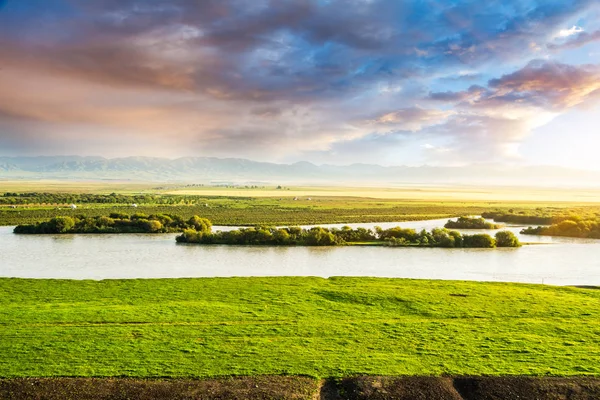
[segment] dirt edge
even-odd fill
[[[67,399],[88,400],[196,399],[211,400],[397,400],[489,400],[504,399],[585,400],[600,399],[600,377],[460,377],[421,377],[417,376],[403,377],[365,376],[321,380],[308,377],[294,376],[259,376],[196,380],[190,379],[142,379],[120,378],[28,378],[0,379],[0,399],[63,400]]]

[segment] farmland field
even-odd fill
[[[369,222],[394,222],[444,218],[466,215],[476,215],[485,211],[514,209],[526,212],[536,209],[552,210],[599,211],[600,206],[593,191],[584,192],[523,191],[504,189],[483,189],[479,190],[460,188],[416,188],[402,189],[321,187],[307,188],[221,188],[178,186],[151,186],[147,184],[116,183],[110,184],[94,182],[77,185],[73,183],[41,182],[37,185],[32,182],[5,182],[0,183],[0,225],[12,225],[32,223],[58,216],[82,215],[87,217],[107,215],[111,212],[157,214],[173,214],[188,218],[196,214],[209,219],[216,225],[294,225]],[[70,203],[76,203],[77,209],[72,211],[69,207]],[[571,195],[572,201],[558,201]],[[585,198],[585,201],[574,201],[573,198]],[[501,200],[493,200],[497,194]]]
[[[208,198],[204,197],[197,200],[197,204],[140,204],[135,209],[127,204],[82,204],[74,211],[63,205],[44,205],[38,204],[23,206],[13,209],[6,206],[0,208],[0,225],[13,225],[33,223],[59,216],[83,215],[87,217],[107,215],[114,212],[120,213],[173,214],[188,218],[195,215],[210,219],[215,225],[295,225],[337,223],[405,221],[444,218],[460,215],[478,214],[490,209],[490,204],[389,201],[374,201],[369,199],[335,198],[315,198],[309,203],[300,204],[290,199],[281,200],[266,198],[255,199],[251,198]],[[500,209],[510,208],[510,204]]]
[[[547,203],[453,201],[455,202],[393,200],[385,199],[377,200],[362,198],[313,197],[311,201],[299,202],[292,199],[253,198],[202,197],[188,200],[190,204],[139,204],[135,209],[128,204],[79,204],[77,210],[72,210],[63,204],[34,204],[19,206],[13,209],[8,206],[0,206],[0,225],[28,224],[60,216],[82,215],[87,217],[107,215],[114,212],[118,213],[173,214],[188,218],[195,215],[210,219],[215,225],[298,225],[367,222],[392,222],[447,218],[465,215],[478,215],[485,211],[517,209],[522,210],[546,209],[553,210],[572,210],[578,212],[600,211],[600,206],[571,203],[557,204]]]
[[[228,186],[203,184],[120,181],[36,180],[0,180],[0,194],[6,192],[90,193],[97,194],[106,194],[115,193],[132,195],[139,194],[185,195],[215,197],[289,198],[298,197],[341,197],[381,199],[412,200],[507,202],[534,202],[547,203],[551,202],[600,203],[600,188],[555,188],[508,186],[456,185],[438,185],[392,184],[388,186],[355,186],[313,185],[309,186],[297,185],[232,185]]]

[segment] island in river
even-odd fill
[[[55,217],[48,221],[29,225],[18,225],[13,231],[18,234],[115,233],[151,233],[184,232],[175,239],[180,243],[246,245],[301,246],[375,245],[462,248],[518,247],[522,245],[512,232],[506,231],[497,232],[494,238],[487,234],[478,234],[468,235],[443,228],[435,228],[430,231],[423,230],[419,232],[413,229],[405,229],[398,227],[383,229],[378,227],[373,230],[362,228],[353,229],[347,226],[340,229],[317,227],[306,229],[298,227],[251,227],[228,231],[212,232],[212,224],[210,220],[194,215],[188,221],[174,215],[149,215],[142,214],[126,215],[113,213],[108,216],[92,217]]]

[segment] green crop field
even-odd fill
[[[477,214],[490,209],[481,205],[471,204],[449,204],[433,203],[429,204],[399,203],[375,205],[367,204],[360,199],[331,203],[324,200],[320,203],[316,199],[310,206],[302,205],[292,205],[283,201],[262,199],[258,200],[249,199],[232,201],[228,199],[202,199],[202,204],[178,205],[165,205],[143,204],[134,209],[130,205],[118,204],[111,205],[101,204],[90,204],[80,205],[75,211],[65,207],[31,205],[14,209],[7,207],[0,207],[0,225],[9,225],[28,224],[46,220],[58,216],[69,216],[80,215],[88,217],[107,215],[112,212],[131,214],[137,213],[154,214],[173,214],[187,219],[195,214],[209,219],[216,225],[294,225],[361,222],[387,222],[447,218],[459,215]]]
[[[349,187],[323,186],[305,187],[299,186],[229,187],[166,183],[59,181],[0,181],[0,225],[30,224],[61,216],[80,215],[90,217],[107,215],[112,212],[125,213],[172,214],[187,218],[197,215],[210,219],[215,225],[296,225],[371,222],[395,222],[456,217],[464,215],[474,215],[493,210],[506,212],[510,209],[530,213],[534,210],[551,214],[566,209],[581,213],[600,212],[600,191],[589,189],[563,190],[536,188],[484,187],[467,186],[443,187]],[[77,210],[70,210],[69,204],[77,204]]]
[[[107,215],[113,212],[131,214],[137,213],[154,214],[172,214],[187,218],[197,215],[210,219],[215,225],[295,225],[368,222],[392,222],[446,218],[464,215],[476,215],[486,211],[515,209],[529,211],[539,209],[551,212],[566,210],[573,210],[578,213],[587,212],[600,212],[600,207],[596,204],[488,201],[450,201],[379,199],[344,197],[313,197],[309,200],[295,200],[291,198],[254,198],[183,196],[158,195],[146,203],[140,202],[135,209],[128,203],[77,203],[78,208],[72,211],[67,204],[54,202],[51,197],[44,200],[35,197],[29,204],[20,204],[14,208],[9,204],[0,204],[0,225],[29,224],[50,219],[57,216],[70,216],[79,215],[90,217]]]
[[[30,224],[61,216],[81,215],[87,217],[103,216],[115,212],[119,213],[172,214],[187,218],[197,215],[210,219],[215,225],[297,225],[370,222],[395,222],[447,218],[468,215],[476,215],[486,211],[507,211],[512,209],[529,214],[534,211],[552,214],[566,210],[573,210],[578,214],[599,213],[600,192],[591,190],[566,190],[507,188],[451,187],[366,188],[324,187],[216,187],[178,184],[100,182],[20,181],[0,181],[0,225]],[[70,210],[69,204],[77,204],[77,210]]]
[[[0,377],[85,376],[178,377],[205,377],[239,375],[305,375],[317,377],[332,377],[358,374],[381,375],[600,375],[600,291],[592,289],[517,284],[363,278],[215,278],[211,279],[173,279],[85,281],[0,279]]]

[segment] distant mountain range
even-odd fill
[[[374,184],[471,184],[555,186],[581,186],[600,187],[600,171],[576,170],[553,166],[536,166],[506,167],[495,165],[478,165],[455,167],[421,166],[417,167],[399,166],[386,167],[368,164],[355,164],[343,166],[327,165],[317,165],[307,162],[299,162],[291,164],[281,164],[253,161],[244,159],[201,157],[188,157],[175,159],[144,157],[113,158],[70,156],[42,156],[38,157],[0,157],[0,179],[91,179],[95,180],[112,179],[139,181],[213,183],[235,183],[262,182],[274,184],[281,183]]]

